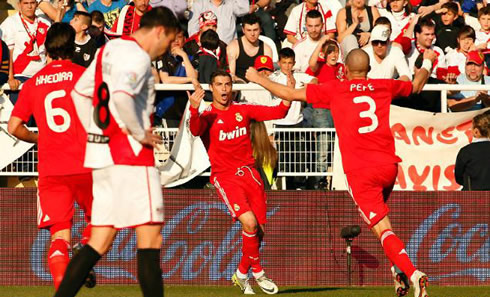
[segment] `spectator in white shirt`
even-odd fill
[[[362,49],[370,56],[370,70],[368,74],[368,78],[385,79],[393,79],[398,78],[404,81],[410,81],[412,77],[404,55],[401,49],[397,46],[393,46],[389,39],[390,37],[390,31],[388,27],[384,25],[378,25],[373,28],[371,34],[370,45],[369,45]]]
[[[307,33],[306,17],[308,12],[314,10],[319,12],[322,19],[323,32],[333,38],[336,31],[336,27],[335,20],[338,12],[342,7],[337,0],[328,0],[328,2],[324,0],[305,0],[305,1],[292,9],[287,22],[285,26],[284,31],[290,44],[293,46],[302,39],[306,37]]]
[[[321,39],[323,35],[322,33],[323,21],[321,13],[316,10],[312,10],[307,13],[306,18],[306,24],[307,36],[297,43],[293,48],[294,52],[296,56],[295,58],[296,64],[294,65],[294,69],[301,72],[306,72],[309,66],[309,61],[311,56]]]
[[[448,75],[449,77],[445,80],[452,79],[456,79],[457,76],[465,73],[465,69],[467,56],[470,51],[476,49],[474,44],[476,36],[475,35],[475,30],[471,27],[466,25],[459,30],[457,37],[458,47],[455,49],[451,49],[446,55],[446,61],[448,69]]]

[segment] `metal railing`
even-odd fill
[[[332,176],[331,170],[334,158],[333,154],[335,137],[335,129],[331,128],[295,128],[291,129],[285,128],[274,128],[274,144],[278,152],[278,176]],[[0,171],[0,176],[38,176],[37,165],[37,146],[35,146],[18,159]],[[163,144],[158,152],[155,152],[155,157],[157,161],[163,163],[170,155],[178,128],[159,128],[155,131],[162,136]],[[209,170],[202,174],[209,175]]]

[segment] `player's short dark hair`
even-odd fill
[[[175,32],[180,25],[179,21],[177,19],[174,14],[169,8],[165,7],[156,7],[143,14],[142,18],[141,16],[140,27],[142,29],[149,29],[160,26],[164,27],[166,31]]]
[[[260,20],[258,17],[255,13],[249,13],[251,14],[247,14],[242,17],[242,26],[243,28],[246,24],[250,25],[259,24],[259,27],[261,24]]]
[[[449,11],[453,13],[453,14],[457,16],[459,11],[459,9],[458,5],[454,2],[450,1],[451,2],[447,2],[442,5],[441,8],[445,8]]]
[[[48,56],[55,60],[60,59],[70,59],[73,57],[75,49],[75,30],[69,24],[65,23],[57,22],[52,25],[48,30],[45,42],[45,46]]]
[[[433,20],[429,17],[424,17],[420,19],[415,26],[414,31],[416,33],[421,33],[423,27],[431,28],[435,28],[435,24]]]
[[[486,15],[490,15],[490,5],[489,5],[482,7],[478,12],[478,20],[481,16]]]
[[[83,19],[84,23],[88,26],[90,26],[92,22],[92,18],[91,14],[88,13],[84,11],[76,11],[73,16],[77,16]]]
[[[476,39],[476,33],[474,29],[470,26],[469,25],[465,25],[460,29],[458,33],[457,38],[462,39],[468,38],[468,37],[473,39],[474,42]]]
[[[211,84],[213,84],[216,77],[221,76],[225,76],[231,79],[229,80],[232,81],[232,77],[231,77],[230,73],[229,73],[224,70],[218,69],[218,70],[212,73],[211,76],[210,80]]]
[[[474,117],[472,123],[473,121],[473,127],[478,129],[483,137],[487,137],[487,139],[490,135],[490,111],[487,111]]]
[[[309,10],[311,11],[307,12],[305,20],[307,20],[309,18],[311,19],[320,18],[320,19],[323,24],[323,19],[321,13],[317,10]]]
[[[93,22],[98,23],[98,24],[105,23],[104,16],[101,11],[95,10],[90,13]]]
[[[203,48],[214,51],[218,48],[220,39],[216,31],[212,30],[213,29],[209,29],[207,30],[201,34],[200,41]]]
[[[279,51],[279,60],[287,58],[292,58],[294,61],[295,57],[295,53],[291,48],[287,47],[283,48]]]

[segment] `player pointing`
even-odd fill
[[[397,174],[397,163],[402,160],[395,154],[394,140],[389,125],[389,112],[391,100],[399,96],[407,96],[414,92],[420,92],[431,72],[432,64],[437,57],[433,51],[425,51],[423,66],[415,75],[413,83],[389,79],[366,79],[369,68],[369,56],[361,49],[350,51],[346,59],[346,81],[335,80],[319,85],[308,84],[304,89],[295,89],[275,83],[258,74],[256,70],[249,68],[246,75],[248,80],[259,84],[277,96],[291,101],[296,100],[311,102],[329,104],[335,124],[349,191],[363,219],[380,241],[385,253],[389,260],[408,276],[413,284],[416,297],[428,297],[426,289],[428,282],[427,276],[415,268],[407,254],[403,243],[393,231],[388,216],[389,209],[386,203],[394,185]],[[406,295],[409,283],[403,279],[403,274],[396,275],[392,267],[398,296]]]
[[[255,166],[250,136],[250,120],[263,121],[283,118],[288,113],[290,102],[284,100],[280,105],[272,107],[257,105],[239,104],[232,101],[232,79],[229,73],[222,71],[218,71],[212,74],[210,87],[214,101],[202,112],[198,112],[199,105],[204,96],[204,90],[198,89],[189,97],[190,103],[190,131],[195,136],[200,136],[207,150],[211,165],[211,182],[215,187],[219,196],[226,205],[233,219],[240,221],[242,228],[242,257],[237,270],[232,279],[233,283],[241,288],[244,294],[255,294],[248,281],[248,274],[250,267],[260,288],[267,294],[276,294],[279,288],[266,276],[260,262],[259,246],[264,234],[264,226],[266,222],[266,198],[263,182]]]

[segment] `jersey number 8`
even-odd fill
[[[105,129],[109,126],[110,120],[109,102],[110,96],[108,87],[106,83],[102,82],[99,87],[97,91],[99,101],[95,107],[94,114],[94,120],[97,126],[101,129]]]
[[[365,111],[360,112],[359,117],[362,118],[367,118],[371,120],[371,125],[365,126],[359,128],[358,131],[360,134],[364,134],[372,132],[377,128],[379,123],[377,117],[375,113],[376,109],[376,103],[371,97],[367,96],[354,97],[353,102],[357,104],[363,103],[367,103],[369,105],[369,109]]]

